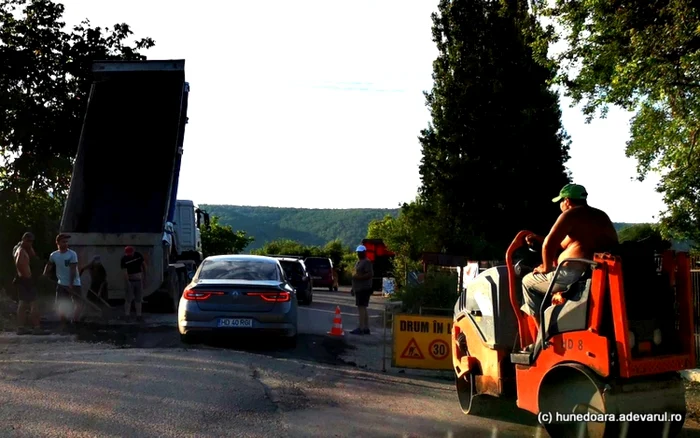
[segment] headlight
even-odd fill
[[[630,346],[630,348],[634,348],[636,342],[634,333],[631,331],[629,331],[629,335],[628,335]]]
[[[660,344],[662,341],[662,334],[660,329],[655,329],[653,333],[653,341],[655,345],[660,345]]]

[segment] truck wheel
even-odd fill
[[[288,349],[292,349],[296,348],[298,340],[298,335],[295,334],[294,336],[288,337],[283,338],[282,341],[283,347]]]
[[[167,294],[171,299],[172,307],[171,311],[177,313],[179,302],[180,297],[179,284],[179,279],[177,271],[175,267],[171,266],[168,268],[167,285]]]
[[[174,292],[173,299],[173,311],[177,314],[179,308],[180,300],[184,290],[188,283],[187,278],[187,273],[181,270],[178,272],[177,279],[178,277],[177,287]]]

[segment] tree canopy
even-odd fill
[[[210,226],[201,230],[202,250],[204,257],[216,255],[235,254],[241,253],[255,238],[248,236],[244,231],[234,231],[230,225],[220,225],[218,217],[212,216],[210,220]]]
[[[4,213],[0,218],[0,248],[11,248],[26,230],[35,231],[39,255],[50,250],[59,225],[61,208],[70,180],[73,160],[77,150],[83,117],[91,82],[91,63],[96,60],[124,59],[133,60],[145,59],[139,51],[152,47],[155,43],[150,37],[132,41],[132,31],[127,24],[117,24],[108,28],[92,26],[88,20],[66,30],[63,20],[64,5],[49,0],[0,0],[0,58],[2,62],[0,73],[0,200],[0,208]],[[0,272],[11,272],[11,259],[8,251],[0,256]]]
[[[3,61],[3,67],[0,71],[0,88],[4,91],[0,97],[0,156],[4,163],[0,181],[0,189],[25,193],[30,190],[47,191],[57,196],[63,195],[69,186],[72,162],[77,149],[86,102],[92,80],[91,67],[93,61],[116,59],[137,60],[146,59],[138,51],[154,46],[154,41],[149,38],[140,39],[129,45],[132,32],[128,24],[116,24],[111,28],[93,27],[87,19],[66,32],[62,18],[64,5],[48,0],[3,0],[0,4],[0,57]]]
[[[327,257],[331,259],[335,268],[339,271],[341,283],[349,284],[350,279],[347,274],[349,273],[348,268],[358,260],[353,248],[344,246],[339,239],[332,240],[328,242],[323,246],[313,245],[309,245],[290,239],[281,239],[265,243],[261,248],[252,250],[250,254],[261,255],[283,255],[304,257]]]
[[[540,41],[561,41],[567,43],[562,52],[551,58],[542,55],[539,61],[548,66],[559,64],[561,68],[553,83],[562,85],[575,104],[581,103],[589,121],[596,116],[604,117],[612,104],[634,113],[625,155],[637,159],[638,180],[644,180],[650,172],[658,172],[663,176],[657,190],[662,193],[667,209],[660,216],[661,230],[665,236],[700,241],[700,152],[696,144],[700,133],[700,72],[700,11],[696,3],[690,0],[667,0],[659,1],[637,0],[596,1],[556,0],[552,2],[536,0],[537,14],[552,22],[546,34],[540,35]]]
[[[335,266],[340,264],[345,254],[353,253],[352,249],[348,247],[344,247],[341,241],[337,239],[327,242],[323,247],[316,245],[308,245],[301,242],[290,239],[281,239],[265,243],[261,248],[251,250],[251,254],[262,255],[284,255],[304,257],[330,257]]]
[[[501,2],[486,0],[440,0],[437,13],[433,13],[433,39],[440,53],[434,63],[434,87],[425,97],[433,120],[420,136],[423,154],[420,170],[422,182],[420,194],[436,227],[437,245],[450,253],[468,255],[475,258],[501,257],[511,239],[522,228],[546,234],[556,218],[558,207],[550,201],[570,179],[564,165],[568,158],[568,137],[561,125],[558,95],[547,87],[554,76],[553,69],[535,62],[531,45],[542,31],[534,17],[528,11],[527,0],[508,0]],[[540,44],[538,51],[546,50],[546,44]]]

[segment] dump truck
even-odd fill
[[[124,299],[126,285],[122,275],[120,261],[126,246],[132,246],[145,257],[147,268],[144,291],[145,301],[167,298],[166,303],[176,311],[182,291],[187,282],[188,263],[173,256],[169,247],[177,233],[172,223],[178,210],[176,197],[187,116],[189,85],[185,80],[184,60],[149,61],[103,61],[94,63],[92,68],[93,78],[68,195],[64,208],[60,228],[61,232],[70,235],[70,247],[78,253],[80,267],[89,262],[94,256],[99,255],[107,272],[108,299]],[[199,234],[197,230],[188,229],[192,237]],[[193,219],[188,226],[196,227]]]

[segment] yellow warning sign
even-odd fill
[[[399,314],[395,316],[393,328],[393,349],[392,366],[402,368],[446,370],[452,370],[452,364],[451,341],[452,317],[422,316]]]
[[[406,347],[401,355],[401,358],[406,359],[424,359],[423,355],[415,340],[416,339],[411,339],[411,340]]]

